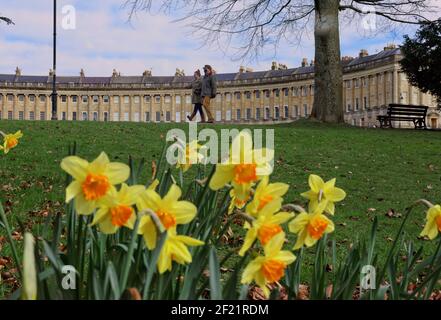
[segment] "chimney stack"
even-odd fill
[[[359,54],[359,58],[361,58],[365,57],[369,55],[368,51],[366,49],[362,49]]]
[[[17,65],[15,72],[15,76],[17,77],[21,76],[21,70]]]
[[[246,68],[244,66],[240,66],[239,70],[239,74],[240,72],[241,74],[246,72]]]
[[[271,70],[277,70],[278,69],[278,65],[277,62],[273,61],[272,64]]]
[[[388,44],[385,48],[384,46],[384,51],[388,51],[396,49],[396,45],[392,43]]]
[[[302,66],[303,67],[307,67],[308,65],[308,59],[307,58],[303,58],[302,61],[301,67]]]

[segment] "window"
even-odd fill
[[[35,100],[35,95],[29,95],[29,100],[30,102],[34,102]]]
[[[41,111],[40,114],[40,120],[42,121],[46,120],[46,115],[44,111]]]
[[[119,120],[119,112],[114,112],[113,116],[113,120],[114,122],[118,122]]]
[[[155,101],[156,103],[160,103],[161,101],[161,96],[157,95],[155,97]],[[191,104],[191,99],[190,102]]]
[[[274,92],[275,96],[278,97],[280,96],[280,90],[279,89],[275,89]]]
[[[82,112],[82,119],[83,121],[87,121],[88,119],[88,117],[87,112]]]
[[[134,113],[134,117],[133,121],[135,122],[139,122],[140,120],[140,114],[137,112]]]
[[[170,95],[166,95],[164,99],[165,103],[169,104],[170,102],[171,104],[171,96]]]
[[[284,91],[284,96],[287,97],[288,97],[289,93],[289,89],[287,88],[285,88]]]
[[[134,102],[135,104],[139,104],[140,102],[140,97],[139,96],[135,96],[134,98]]]
[[[77,103],[78,99],[78,97],[76,96],[72,96],[71,98],[73,103]]]
[[[113,99],[114,104],[119,104],[120,103],[120,99],[119,96],[114,96]]]
[[[353,81],[350,80],[346,81],[346,88],[349,89],[351,88],[351,84],[352,82]]]
[[[72,115],[72,120],[75,121],[77,120],[77,112],[73,112]]]
[[[355,111],[358,111],[359,109],[359,98],[356,98],[355,109]]]
[[[19,111],[19,120],[24,120],[24,112],[23,111]]]
[[[181,104],[181,96],[179,95],[175,97],[175,103],[177,104]]]
[[[12,94],[8,94],[10,95],[7,95],[7,99],[10,103],[11,102],[14,100],[14,96]]]
[[[299,89],[298,87],[294,87],[292,93],[292,94],[294,97],[298,97],[299,95]]]
[[[181,114],[180,112],[176,112],[175,115],[175,122],[177,123],[181,122]]]
[[[192,100],[190,95],[186,95],[186,104],[191,104],[191,100]]]
[[[40,97],[40,102],[42,103],[46,102],[46,96],[42,95],[40,95],[39,99]]]
[[[219,122],[220,121],[222,120],[222,112],[218,110],[216,112],[215,120]]]
[[[227,93],[226,95],[226,99],[227,101],[231,101],[232,98],[231,93]]]
[[[241,111],[242,110],[238,109],[236,111],[236,120],[240,120],[241,118]]]
[[[256,99],[260,99],[260,91],[255,91],[255,97]]]
[[[368,102],[367,97],[364,97],[364,109],[367,109],[368,107]]]
[[[66,120],[66,112],[62,112],[62,120]]]
[[[171,121],[171,115],[170,111],[167,111],[166,114],[166,121],[169,122]]]
[[[35,119],[35,113],[32,111],[30,111],[29,114],[29,120],[34,121]]]
[[[108,116],[108,112],[105,112],[103,113],[104,117],[104,122],[108,122],[109,121]]]
[[[238,92],[234,95],[236,96],[236,100],[240,100],[241,98],[241,94],[242,93]]]
[[[8,111],[8,120],[13,120],[13,112],[12,111]]]
[[[265,120],[269,119],[271,115],[270,114],[270,109],[267,107],[265,110]]]
[[[266,98],[270,98],[270,91],[269,90],[265,90],[265,96]]]
[[[156,122],[160,122],[161,120],[161,114],[158,110],[156,113]]]
[[[97,112],[93,112],[93,121],[98,121],[98,113]]]
[[[304,104],[304,117],[308,117],[308,105],[306,104]]]
[[[150,112],[145,112],[145,120],[146,122],[150,122]]]
[[[308,88],[305,86],[303,86],[302,89],[302,96],[307,96],[308,94]]]
[[[294,114],[296,118],[299,116],[299,108],[296,104],[296,106],[294,106]]]
[[[279,107],[275,107],[274,110],[275,111],[274,114],[274,118],[278,120],[280,117],[280,112]]]
[[[355,79],[354,82],[355,80],[355,88],[359,88],[359,79]]]
[[[315,91],[315,85],[311,85],[310,88],[310,94],[313,95],[314,95]]]
[[[18,95],[18,99],[20,102],[24,102],[24,95]]]
[[[256,112],[255,117],[256,120],[260,120],[261,117],[260,110],[261,112],[260,108],[256,108]]]
[[[248,100],[251,99],[251,92],[246,92],[246,97]]]
[[[129,115],[128,111],[127,113],[126,111],[124,114],[124,121],[126,121],[126,122],[130,120]]]
[[[61,101],[62,103],[66,103],[67,101],[67,96],[66,95],[62,95],[61,97]]]
[[[246,120],[250,120],[251,118],[251,110],[252,109],[248,108],[246,110]]]
[[[367,79],[364,77],[363,76],[362,81],[363,87],[367,87],[368,83]]]
[[[124,104],[129,104],[130,102],[130,97],[128,96],[124,96]]]
[[[144,95],[144,100],[146,103],[150,103],[151,99],[152,98],[148,95],[146,95],[145,97]]]
[[[103,98],[103,103],[108,104],[110,100],[108,95],[104,95]]]
[[[99,100],[99,97],[96,95],[95,94],[92,98],[94,104],[98,104]]]
[[[284,116],[285,118],[289,118],[289,107],[288,106],[284,106]]]
[[[3,95],[1,93],[0,95],[0,101],[4,100],[3,99]]]
[[[226,121],[231,121],[231,110],[227,110],[226,113]]]
[[[88,96],[82,96],[82,103],[84,104],[88,103]]]
[[[347,104],[347,112],[351,111],[351,104]]]

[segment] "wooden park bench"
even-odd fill
[[[387,109],[387,114],[378,116],[377,119],[379,120],[381,128],[393,128],[392,121],[401,122],[413,122],[415,129],[427,129],[426,122],[426,118],[428,107],[426,106],[414,105],[394,104],[390,104]]]

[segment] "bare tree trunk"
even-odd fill
[[[343,73],[341,63],[340,41],[339,28],[339,0],[315,0],[316,11],[315,32],[315,86],[314,103],[311,117],[324,122],[338,123],[344,122],[343,109]]]

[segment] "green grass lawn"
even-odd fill
[[[337,186],[347,191],[347,198],[338,204],[335,217],[336,229],[335,235],[342,255],[350,243],[367,234],[371,227],[373,218],[377,215],[379,222],[379,241],[380,251],[384,251],[396,233],[402,219],[399,214],[416,199],[424,198],[434,203],[441,202],[441,133],[428,131],[366,129],[343,126],[329,126],[308,122],[270,126],[275,129],[276,167],[271,180],[290,183],[290,189],[284,203],[306,203],[298,194],[309,189],[307,183],[309,174],[315,173],[327,180],[337,177]],[[163,144],[163,138],[168,130],[177,127],[187,130],[187,125],[83,122],[40,122],[0,121],[0,131],[12,132],[21,129],[24,134],[19,146],[7,155],[0,155],[0,199],[15,230],[17,226],[14,216],[30,224],[38,231],[46,214],[63,210],[65,174],[59,167],[61,159],[66,156],[68,145],[76,141],[78,145],[78,155],[92,161],[101,151],[105,151],[113,161],[126,162],[130,154],[137,163],[144,157],[148,164],[159,158]],[[426,250],[431,250],[433,244],[417,239],[424,222],[425,212],[423,208],[414,212],[405,230],[412,239],[425,246]],[[141,177],[142,182],[147,182],[151,175],[150,164]],[[9,256],[8,249],[3,238],[3,249],[0,256]],[[385,214],[392,209],[397,217],[390,217]],[[215,125],[216,130],[234,127]],[[252,128],[271,128],[267,126],[248,126]]]

